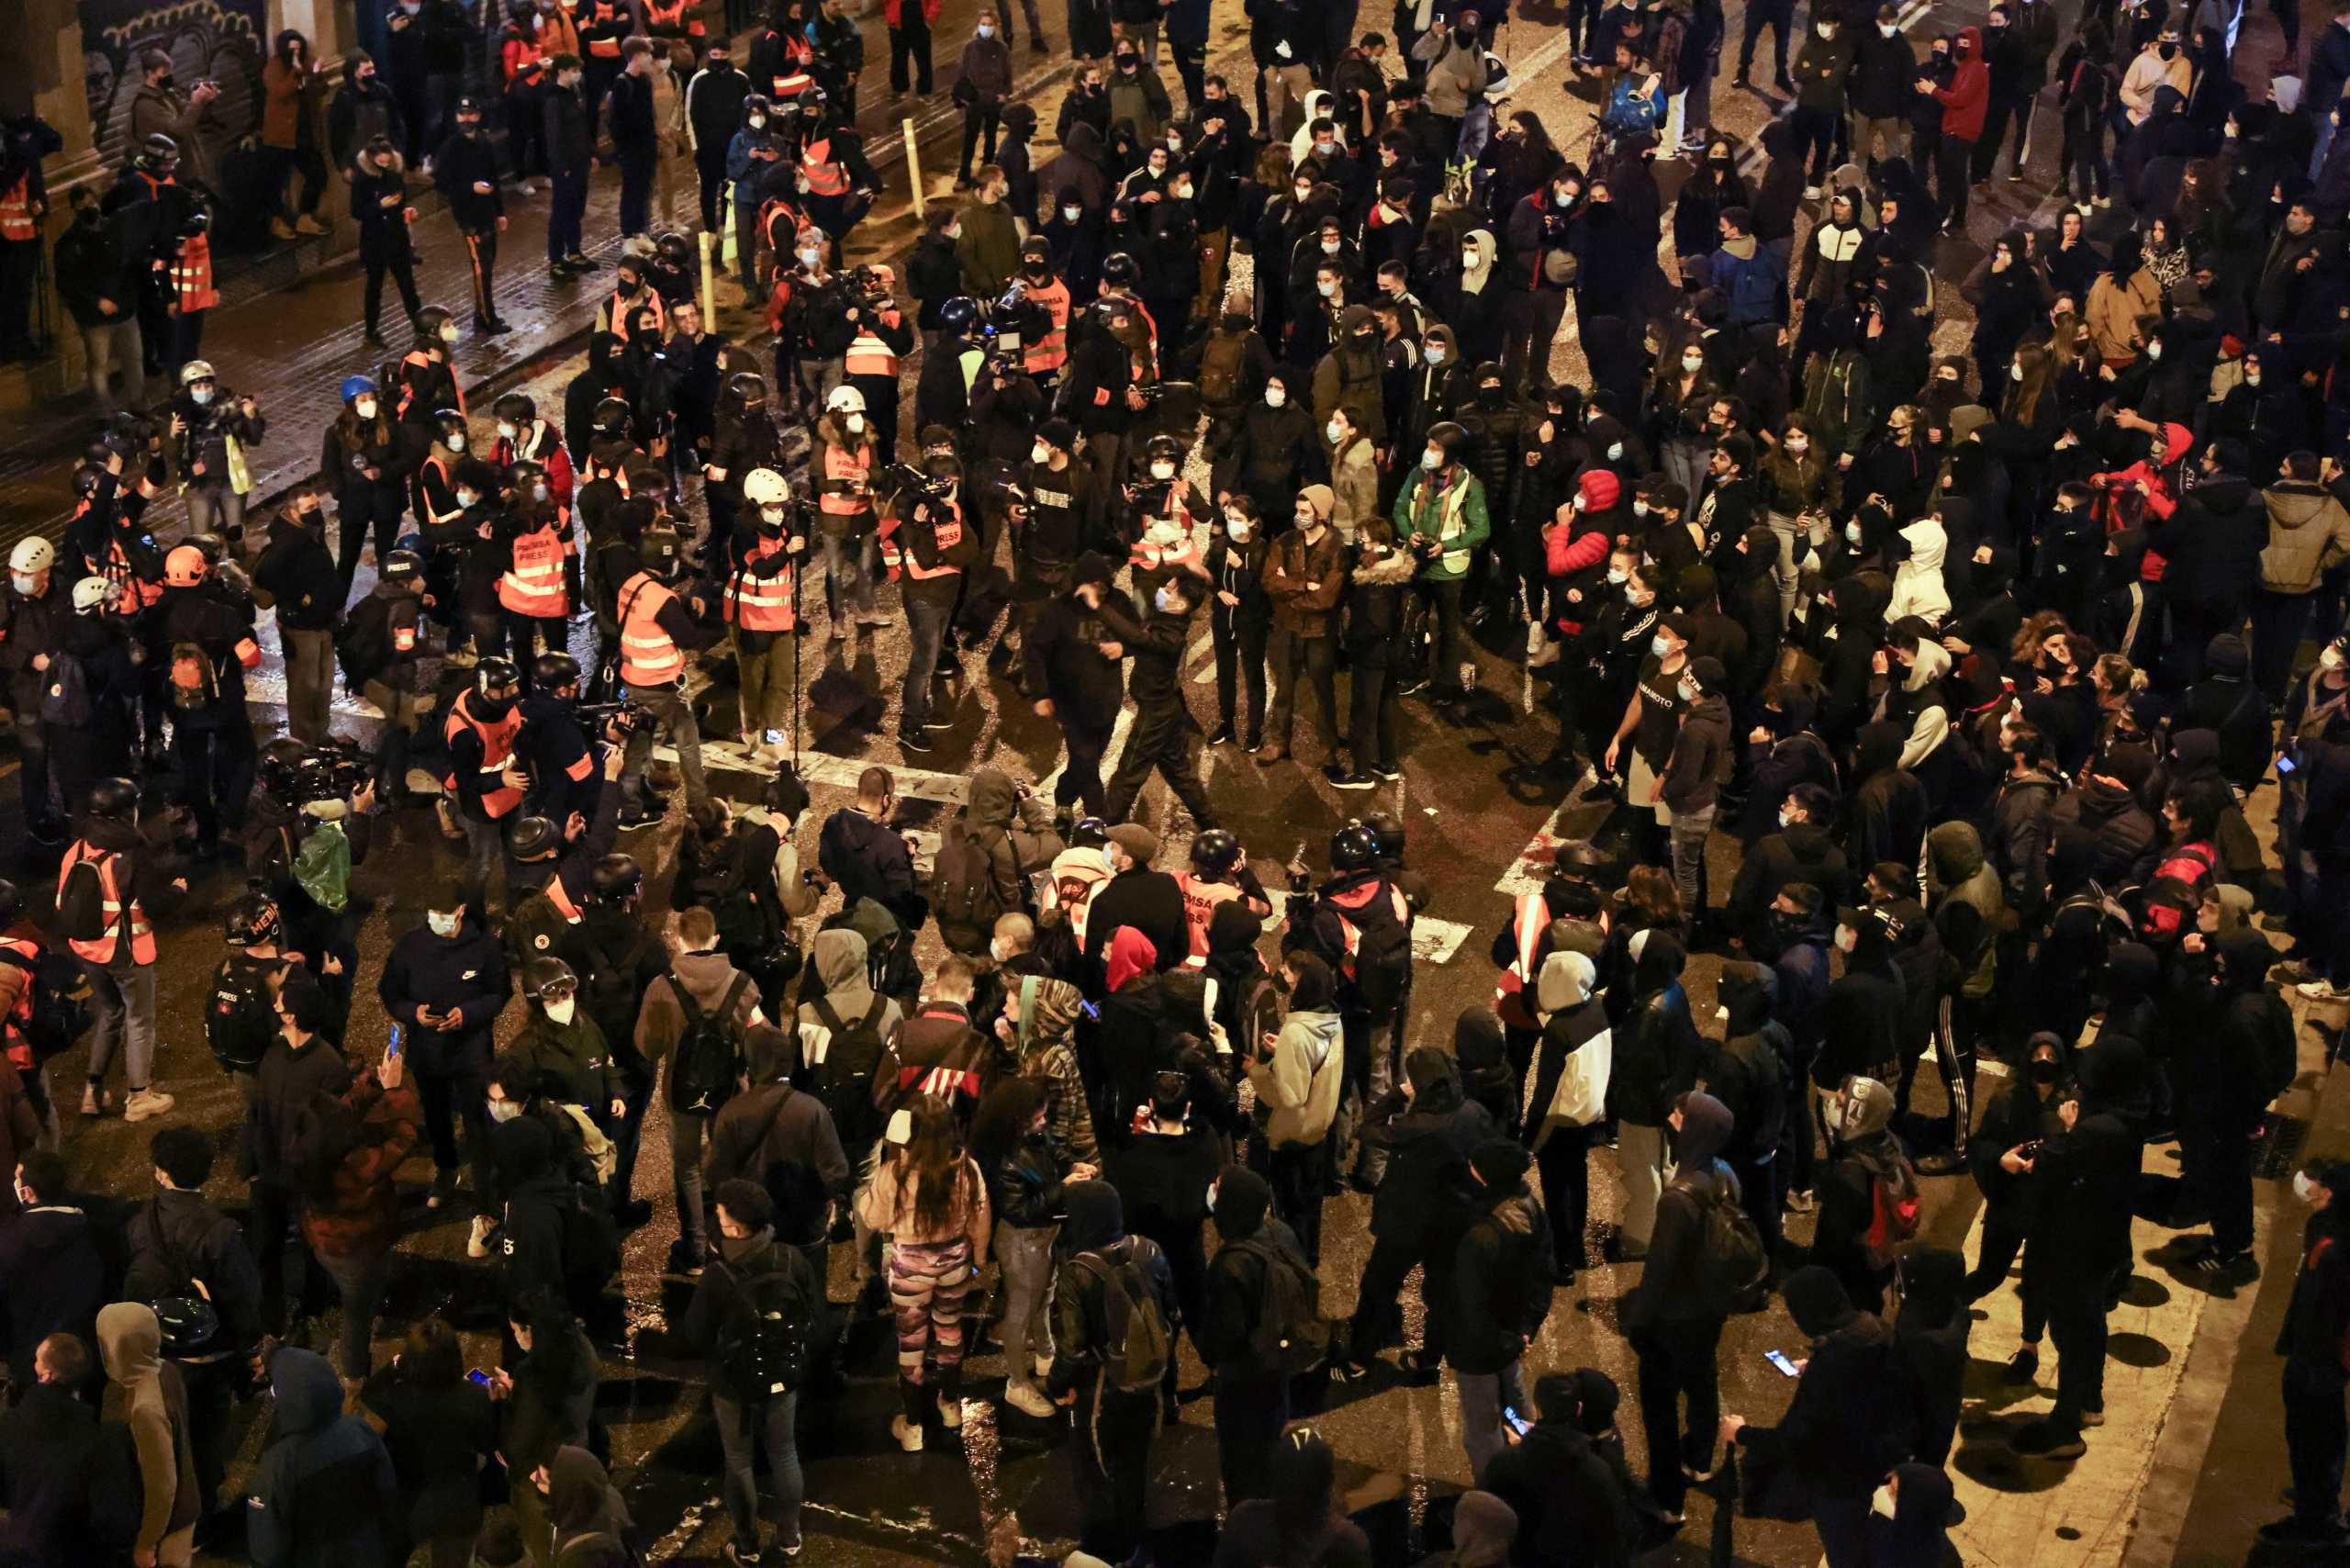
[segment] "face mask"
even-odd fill
[[[1800,455],[1808,450],[1807,438],[1792,435],[1786,438],[1785,444],[1788,453],[1793,455]]]
[[[1628,574],[1624,570],[1617,568],[1610,568],[1606,575],[1606,581],[1611,586],[1620,586],[1628,581]]]
[[[1187,183],[1175,186],[1171,192],[1177,201],[1191,201],[1193,196],[1193,187]]]
[[[508,421],[500,421],[496,428],[500,438],[509,441],[516,439],[518,433],[517,427]]]
[[[1465,271],[1476,271],[1483,263],[1481,252],[1474,250],[1467,250],[1462,253],[1462,265]]]
[[[496,1100],[488,1103],[488,1111],[493,1121],[499,1123],[509,1122],[520,1114],[522,1107],[518,1103],[509,1100]]]
[[[1080,207],[1066,206],[1061,209],[1063,218],[1066,222],[1075,223],[1082,217],[1082,210]]]
[[[533,485],[532,492],[532,499],[543,501],[549,498],[550,491],[547,485],[542,483]]]
[[[1339,252],[1342,243],[1341,240],[1330,239],[1320,241],[1320,247],[1323,253],[1334,255]]]
[[[1561,185],[1553,187],[1554,204],[1562,206],[1570,204],[1573,198],[1574,192],[1572,187]]]
[[[1857,521],[1849,522],[1844,530],[1846,539],[1849,544],[1857,547],[1862,543],[1863,536],[1862,525]]]
[[[1249,522],[1244,518],[1234,516],[1226,519],[1225,526],[1227,536],[1237,542],[1245,541],[1248,536],[1250,530]]]
[[[1837,30],[1832,25],[1821,24],[1816,29],[1819,37],[1824,39],[1832,39]]]
[[[1424,351],[1427,361],[1431,366],[1442,364],[1447,357],[1445,349],[1437,345],[1428,345]]]
[[[1890,1484],[1886,1484],[1877,1487],[1872,1496],[1871,1508],[1874,1514],[1887,1520],[1895,1519],[1897,1504],[1896,1495]]]
[[[2166,62],[2175,58],[2178,51],[2177,44],[2163,44],[2158,47],[2158,53],[2161,59]]]
[[[576,1014],[576,996],[565,998],[560,1001],[549,1001],[544,1003],[544,1012],[548,1020],[559,1027],[568,1026]]]
[[[428,913],[428,924],[433,934],[445,938],[456,935],[461,926],[461,914],[431,912]]]
[[[1838,950],[1850,955],[1857,946],[1858,933],[1853,927],[1840,925],[1835,934],[1834,944]],[[1841,1108],[1831,1107],[1838,1124],[1842,1121]]]
[[[2261,384],[2262,377],[2258,372],[2247,372],[2244,377],[2245,385],[2255,387]]]
[[[1424,454],[1420,464],[1424,470],[1434,472],[1441,468],[1444,463],[1444,454],[1440,449],[1428,449]]]
[[[2306,1205],[2314,1206],[2318,1185],[2306,1171],[2296,1171],[2292,1183],[2292,1189],[2297,1199]]]
[[[976,31],[978,37],[983,39],[992,38],[995,30],[992,25],[981,24],[977,27]]]
[[[1650,649],[1655,656],[1662,658],[1669,655],[1673,645],[1666,635],[1660,633],[1652,637]]]
[[[817,267],[822,262],[823,253],[821,248],[800,249],[797,253],[801,263],[811,269]]]
[[[1624,454],[1624,447],[1622,442],[1618,442],[1610,444],[1606,451],[1607,460],[1611,462],[1621,460]]]
[[[444,445],[451,453],[463,453],[466,447],[466,436],[462,432],[449,434],[444,440]]]
[[[852,434],[862,433],[865,428],[865,415],[856,412],[850,412],[845,416],[844,423],[845,431]]]
[[[36,592],[38,580],[37,577],[21,574],[11,574],[11,583],[20,594],[30,596]]]
[[[1317,141],[1314,144],[1315,155],[1326,160],[1336,152],[1336,141]]]
[[[767,506],[760,509],[760,523],[768,532],[779,532],[785,524],[787,514],[786,509],[780,506]]]
[[[190,388],[190,396],[195,404],[199,407],[208,406],[213,400],[215,396],[215,388],[200,386]]]
[[[1684,372],[1694,374],[1703,369],[1704,360],[1701,353],[1684,354],[1681,362]]]
[[[1337,443],[1342,438],[1345,432],[1345,427],[1340,420],[1334,419],[1326,425],[1326,436],[1334,444]]]
[[[1155,479],[1163,481],[1171,479],[1174,476],[1175,469],[1172,462],[1158,461],[1150,465],[1151,476]]]
[[[453,324],[443,325],[440,330],[440,339],[444,344],[454,345],[459,340],[459,329]]]
[[[1877,28],[1882,37],[1889,39],[1894,38],[1897,35],[1898,28],[1893,24],[1879,23]]]
[[[2163,345],[2159,341],[2148,344],[2146,348],[2147,356],[2154,361],[2158,361],[2162,356]]]
[[[1684,702],[1693,703],[1698,700],[1700,690],[1694,682],[1684,681],[1677,686],[1676,690],[1679,697]]]
[[[2035,1082],[2045,1084],[2054,1082],[2060,1078],[2062,1071],[2061,1063],[2054,1058],[2034,1058],[2029,1065],[2030,1075]]]
[[[372,398],[354,399],[353,410],[357,417],[363,420],[371,420],[375,417],[377,407],[375,399]]]
[[[1050,463],[1051,448],[1046,443],[1040,441],[1032,445],[1031,459],[1034,464],[1044,465]]]
[[[470,509],[478,502],[478,495],[469,490],[460,489],[455,494],[461,509]]]
[[[1310,184],[1299,184],[1293,186],[1293,192],[1295,199],[1300,202],[1307,200],[1311,195],[1312,187]]]
[[[1337,291],[1337,282],[1330,280],[1317,280],[1316,286],[1318,294],[1325,298],[1334,297]]]
[[[1650,514],[1651,509],[1649,503],[1644,500],[1636,499],[1632,505],[1632,510],[1636,517],[1645,517]]]
[[[1162,587],[1154,597],[1154,605],[1160,613],[1173,613],[1177,597],[1171,588]]]

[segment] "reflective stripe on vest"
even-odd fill
[[[485,810],[493,821],[518,810],[523,799],[522,791],[505,781],[502,776],[514,753],[514,744],[523,723],[518,709],[510,709],[502,719],[493,723],[481,721],[472,713],[469,705],[475,694],[466,691],[457,699],[444,725],[444,743],[452,745],[460,732],[469,729],[480,738],[484,757],[478,778],[485,786],[479,792]],[[443,786],[453,799],[457,798],[457,779],[453,771],[443,779]],[[487,787],[492,778],[497,780],[495,787]]]
[[[1175,873],[1183,901],[1189,934],[1189,953],[1183,963],[1190,968],[1204,968],[1209,948],[1209,931],[1216,908],[1241,896],[1241,889],[1231,883],[1198,880],[1188,871]]]
[[[652,310],[655,333],[666,335],[666,314],[657,291],[646,286],[638,297],[632,298],[616,288],[604,306],[604,312],[609,318],[607,330],[624,344],[629,337],[628,317],[641,307]]]
[[[516,538],[511,544],[511,566],[502,576],[498,588],[500,604],[512,613],[543,619],[561,619],[568,613],[567,598],[562,577],[562,566],[565,551],[554,527],[550,523]]]
[[[621,54],[621,39],[617,36],[601,38],[588,41],[587,48],[590,55],[616,59]],[[584,25],[590,26],[618,22],[620,18],[618,8],[607,0],[597,0]]]
[[[964,526],[957,508],[952,517],[943,520],[933,520],[930,524],[935,546],[943,557],[945,552],[959,545],[963,537]],[[909,548],[904,554],[905,571],[917,580],[929,580],[960,574],[961,568],[942,561],[937,566],[926,567],[923,566]]]
[[[121,929],[127,924],[131,938],[131,956],[135,964],[152,965],[157,958],[156,945],[146,916],[135,895],[126,900],[118,882],[119,853],[99,850],[84,840],[76,840],[60,866],[57,895],[62,901],[70,874],[77,864],[86,861],[95,866],[101,887],[101,907],[107,925],[104,935],[96,939],[69,941],[77,957],[100,965],[111,964],[116,958]]]
[[[869,498],[862,492],[837,491],[828,487],[848,478],[869,479],[874,450],[870,443],[860,443],[853,454],[839,444],[828,443],[823,446],[823,477],[827,485],[819,497],[820,510],[830,516],[854,518],[870,510]]]
[[[1027,302],[1044,308],[1052,325],[1024,349],[1024,367],[1032,375],[1048,374],[1061,368],[1067,362],[1066,341],[1071,297],[1066,284],[1057,277],[1050,284],[1027,290]]]
[[[846,350],[844,364],[845,374],[848,375],[869,375],[894,378],[899,371],[897,353],[867,327],[860,324],[857,334]]]
[[[32,211],[29,192],[29,171],[20,176],[5,193],[0,193],[0,240],[21,242],[36,241],[39,238],[39,225]]]
[[[1545,898],[1539,892],[1522,894],[1516,902],[1513,923],[1518,955],[1498,976],[1494,993],[1497,1011],[1507,1009],[1514,995],[1533,990],[1536,978],[1535,956],[1550,919]],[[1528,1016],[1533,1016],[1536,1009],[1520,1005]]]
[[[110,541],[104,574],[118,588],[118,604],[122,602],[121,594],[134,595],[139,609],[150,608],[162,598],[164,584],[143,577],[129,559],[119,540]]]
[[[808,195],[833,197],[845,196],[851,189],[850,178],[845,164],[832,160],[830,137],[808,144],[802,149],[801,174],[808,183]]]
[[[559,871],[550,879],[543,890],[550,902],[569,924],[579,924],[584,917],[582,912],[570,897]]]
[[[790,632],[794,626],[794,569],[779,542],[772,546],[764,544],[748,555],[728,582],[722,612],[727,622],[747,631],[772,633]],[[781,565],[781,575],[771,577],[753,575],[753,566]]]
[[[640,571],[624,585],[621,598],[621,679],[631,685],[659,686],[673,683],[682,677],[686,664],[682,654],[658,620],[661,610],[675,599],[674,593],[649,575]]]
[[[171,271],[172,284],[179,309],[185,314],[210,308],[218,304],[208,239],[201,234],[183,238]]]
[[[646,23],[649,29],[677,31],[682,30],[687,36],[700,37],[706,35],[706,28],[699,13],[698,0],[674,0],[673,4],[664,5],[658,0],[643,0]]]

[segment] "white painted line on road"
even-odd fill
[[[1514,900],[1527,893],[1539,891],[1546,882],[1553,851],[1567,836],[1564,832],[1565,819],[1575,807],[1574,795],[1571,792],[1494,884],[1494,891]]]

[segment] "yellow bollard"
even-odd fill
[[[917,144],[912,119],[908,118],[901,121],[910,185],[914,210],[918,220],[925,217],[926,202],[920,171]]]
[[[699,246],[701,313],[706,330],[714,330],[716,319],[714,301],[713,261],[714,235],[706,230],[699,236]]]

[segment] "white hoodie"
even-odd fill
[[[1885,619],[1889,623],[1914,615],[1937,623],[1948,616],[1953,607],[1943,581],[1942,568],[1948,540],[1942,524],[1930,515],[1914,520],[1899,531],[1909,546],[1909,554],[1897,567]]]

